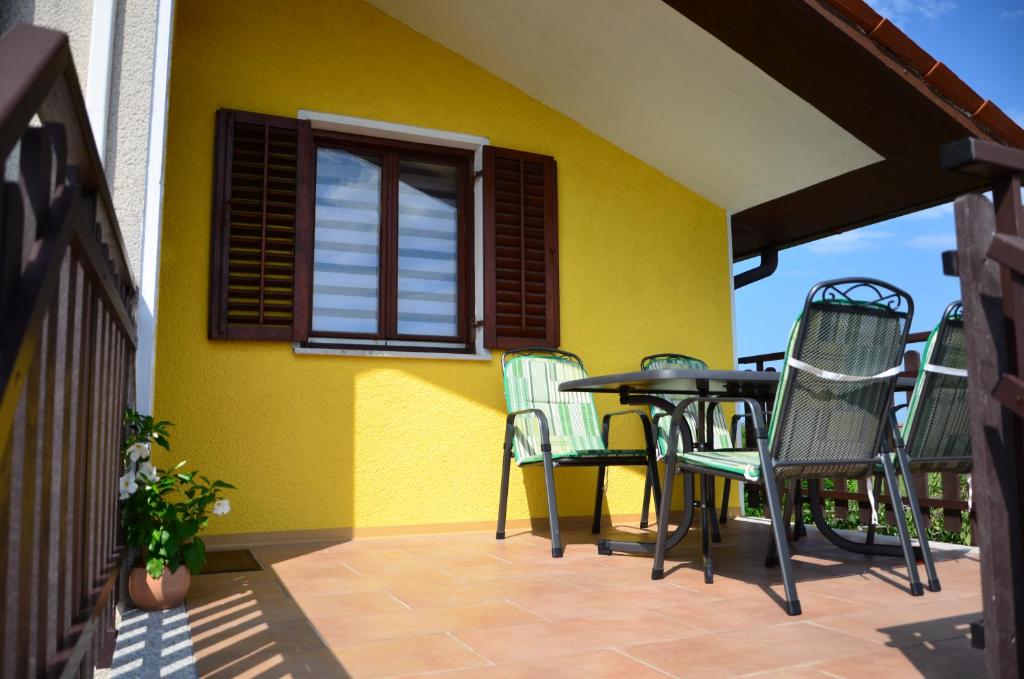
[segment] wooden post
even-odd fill
[[[1024,674],[1024,657],[1019,639],[1024,627],[1021,619],[1024,613],[1024,557],[1022,553],[1019,474],[1020,444],[1013,415],[992,394],[1002,375],[1009,372],[1007,332],[1000,267],[986,257],[995,231],[995,213],[989,199],[973,193],[956,200],[955,209],[958,248],[957,262],[963,300],[968,359],[968,381],[973,457],[974,495],[979,525],[978,540],[980,546],[986,663],[989,675],[995,677],[1018,677]]]

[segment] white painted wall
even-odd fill
[[[136,281],[141,277],[141,237],[145,196],[153,65],[157,18],[157,2],[153,0],[110,0],[114,5],[114,29],[107,103],[106,144],[104,163],[115,207]],[[89,68],[94,8],[92,0],[0,0],[0,34],[17,23],[30,23],[68,33],[74,60],[83,92],[90,98]]]

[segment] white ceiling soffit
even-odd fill
[[[659,0],[369,0],[373,5],[557,110],[722,207],[736,212],[878,161],[882,157],[708,33]]]

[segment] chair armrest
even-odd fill
[[[683,439],[685,450],[690,451],[695,450],[694,439],[694,434],[687,421],[684,418],[681,423],[681,435]],[[655,437],[661,434],[657,424],[663,418],[667,416],[671,421],[672,413],[666,412],[660,412],[654,415],[652,423],[652,429]]]
[[[505,449],[509,451],[514,433],[514,422],[517,417],[531,414],[536,416],[540,423],[542,443],[541,450],[547,457],[551,454],[550,430],[545,413],[539,409],[526,409],[518,411],[512,412],[507,415],[506,422],[506,428]]]
[[[645,440],[649,449],[652,449],[652,430],[649,416],[643,411],[636,409],[620,411],[605,414],[602,421],[602,440],[606,448],[608,447],[611,418],[618,416],[632,414],[638,416],[644,429]]]
[[[909,403],[903,403],[895,406],[891,408],[888,414],[888,419],[890,430],[897,447],[902,447],[906,444],[903,438],[903,433],[896,416],[901,409],[908,408]]]

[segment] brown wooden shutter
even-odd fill
[[[300,211],[300,186],[311,169],[299,162],[299,130],[309,122],[274,116],[221,109],[217,114],[214,206],[211,245],[209,338],[217,339],[292,340],[297,293],[295,277],[297,217]]]
[[[558,276],[556,163],[552,157],[508,149],[486,146],[483,155],[484,205],[484,341],[487,348],[515,348],[529,346],[557,347],[559,343],[559,295]]]

